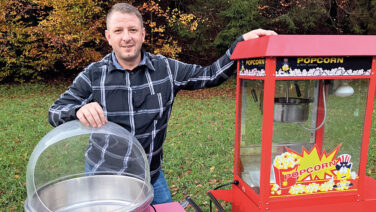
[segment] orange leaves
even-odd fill
[[[179,34],[183,29],[189,33],[196,31],[199,24],[202,21],[193,14],[185,13],[177,9],[165,8],[162,7],[162,2],[158,0],[153,0],[145,2],[138,8],[143,15],[145,20],[145,27],[147,32],[146,34],[147,38],[145,44],[148,48],[149,47],[154,54],[162,54],[168,57],[178,59],[179,55],[182,50],[182,46],[186,45],[175,38],[176,34]]]
[[[64,71],[80,70],[92,62],[101,59],[105,53],[108,53],[109,48],[105,49],[107,43],[103,35],[105,27],[104,19],[106,11],[99,6],[98,1],[94,0],[68,0],[64,1],[54,0],[41,0],[19,1],[11,0],[9,1],[0,3],[0,7],[4,9],[0,11],[0,46],[2,50],[0,52],[4,62],[1,68],[0,81],[14,81],[37,80],[45,76],[47,72],[55,73],[57,68],[60,73]],[[102,7],[106,4],[102,2]]]
[[[33,81],[50,76],[57,76],[56,73],[63,75],[66,72],[79,71],[92,62],[100,60],[104,55],[111,51],[104,36],[105,26],[105,17],[108,10],[114,3],[120,2],[120,0],[103,1],[93,0],[10,0],[8,1],[0,1],[0,46],[0,82],[23,81]],[[177,59],[187,41],[186,39],[179,39],[179,33],[193,34],[201,22],[195,15],[183,12],[177,9],[168,9],[170,3],[158,0],[144,1],[131,1],[138,8],[144,17],[147,37],[145,43],[146,49],[156,54],[160,54]]]
[[[184,28],[188,30],[191,32],[196,31],[199,24],[204,22],[204,20],[195,16],[194,14],[190,13],[189,14],[185,13],[182,12],[175,8],[175,9],[172,10],[170,15],[168,19],[170,25],[180,25],[186,27]]]
[[[258,10],[264,10],[265,9],[270,7],[267,5],[258,5]]]
[[[163,42],[160,48],[155,48],[153,52],[155,54],[167,55],[172,58],[178,58],[178,54],[180,53],[182,49],[181,48],[177,43],[177,41],[172,41],[172,40],[170,37],[167,41],[163,40],[160,40],[160,42]]]
[[[179,44],[176,40],[172,39],[172,29],[169,23],[170,14],[170,8],[162,9],[158,2],[152,0],[143,3],[139,8],[140,12],[142,13],[145,18],[145,27],[147,32],[146,34],[147,38],[144,44],[149,47],[154,54],[161,54],[173,58],[177,59],[178,55],[181,51],[181,48]]]
[[[168,16],[165,10],[162,9],[157,2],[152,0],[145,2],[138,8],[143,15],[145,19],[144,24],[145,22],[145,26],[147,33],[146,32],[147,39],[146,37],[145,45],[149,47],[153,52],[155,54],[161,54],[165,55],[169,57],[176,57],[176,50],[172,49],[170,41],[171,36],[165,33],[168,28],[166,18]]]
[[[105,17],[108,10],[114,3],[121,2],[117,0],[105,1],[91,0],[11,0],[7,1],[0,1],[0,48],[0,82],[21,81],[34,81],[49,76],[57,76],[56,73],[79,71],[92,62],[99,60],[106,54],[111,51],[104,36],[105,26]],[[185,12],[179,9],[170,9],[171,2],[157,0],[145,1],[131,1],[139,9],[145,19],[146,37],[145,46],[147,50],[156,54],[162,54],[168,57],[179,59],[182,49],[187,47],[189,42],[186,38],[193,39],[200,24],[205,22],[193,14]]]
[[[149,24],[150,27],[153,28],[156,26],[156,22],[148,21],[145,23]]]
[[[158,3],[157,3],[153,0],[145,2],[144,2],[142,6],[138,8],[140,11],[144,11],[153,12],[158,16],[159,16],[165,13],[164,10],[162,10]]]

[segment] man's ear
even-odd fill
[[[146,32],[144,26],[142,29],[143,38],[143,42],[145,42],[145,40]]]
[[[111,41],[110,43],[111,38],[110,34],[108,30],[105,30],[105,36],[110,46],[111,45]]]

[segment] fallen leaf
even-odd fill
[[[209,179],[209,183],[212,184],[217,182],[217,180],[215,179]]]

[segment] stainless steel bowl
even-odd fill
[[[291,98],[282,97],[278,98],[275,98],[274,109],[274,121],[277,122],[286,122],[290,123],[295,122],[304,122],[308,120],[309,108],[309,104],[311,101],[310,99],[300,98]]]
[[[25,211],[30,212],[43,212],[47,211],[66,212],[109,212],[107,211],[120,212],[127,211],[144,212],[149,211],[149,206],[153,199],[153,189],[150,183],[147,183],[134,177],[115,175],[95,175],[93,176],[88,176],[80,177],[49,184],[40,188],[37,192],[25,201]]]

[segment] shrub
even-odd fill
[[[45,79],[52,79],[58,76],[74,76],[91,62],[100,60],[103,56],[111,51],[104,36],[105,26],[105,16],[111,5],[121,1],[115,0],[110,1],[98,0],[10,0],[0,2],[0,43],[0,82],[14,82],[35,81]],[[138,7],[146,18],[145,26],[147,31],[146,48],[156,54],[163,54],[177,59],[182,48],[178,40],[173,38],[174,28],[178,25],[182,25],[191,32],[196,29],[198,22],[193,14],[186,14],[174,9],[170,9],[167,3],[162,9],[160,1],[128,1]]]
[[[102,8],[93,0],[67,0],[63,1],[53,0],[20,0],[16,1],[1,2],[0,21],[2,26],[0,43],[1,49],[1,62],[2,66],[0,76],[0,81],[6,82],[13,81],[19,82],[39,80],[53,76],[61,71],[68,72],[80,69],[87,65],[90,61],[97,60],[101,58],[100,52],[106,42],[101,32],[103,32],[104,13]]]

